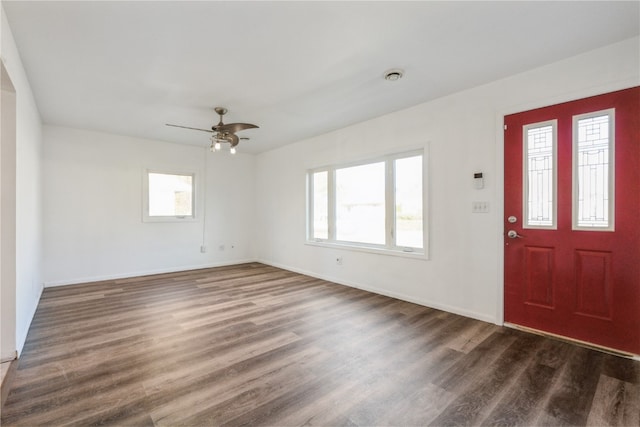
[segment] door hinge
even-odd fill
[[[507,130],[507,126],[505,123],[504,128],[505,132]]]

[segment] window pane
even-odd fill
[[[385,162],[379,162],[365,165],[340,169],[336,169],[336,240],[345,241],[378,244],[385,244]]]
[[[610,132],[609,127],[610,118],[608,114],[595,117],[584,118],[577,121],[577,146],[576,150],[577,158],[577,226],[582,227],[609,227],[609,212],[610,208],[609,185]]]
[[[193,216],[192,206],[193,196],[193,175],[181,175],[154,173],[148,173],[149,205],[149,216]]]
[[[320,239],[328,239],[328,172],[325,171],[313,173],[313,238]]]
[[[554,168],[555,162],[554,155],[555,149],[554,126],[548,125],[538,127],[530,127],[525,130],[525,171],[526,181],[525,194],[526,226],[549,227],[554,226],[554,192],[555,172]]]
[[[422,187],[423,182],[422,169],[422,156],[417,156],[413,157],[405,158],[395,160],[395,234],[396,246],[419,248],[423,248],[423,205],[422,196],[423,192]]]

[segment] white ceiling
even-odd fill
[[[250,122],[261,127],[241,132],[252,140],[241,144],[239,150],[257,153],[398,110],[638,35],[640,31],[640,2],[586,1],[554,2],[416,2],[245,2],[237,1],[45,2],[2,1],[40,110],[44,123],[203,146],[208,144],[207,133],[166,127],[165,122],[206,129],[218,122],[212,107],[223,106],[230,110],[224,122]],[[406,71],[404,79],[394,83],[382,79],[385,70],[398,67]]]

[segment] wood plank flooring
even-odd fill
[[[181,426],[438,426],[461,425],[506,426],[555,425],[640,426],[640,363],[563,342],[497,326],[256,263],[45,289],[1,416],[2,426],[116,425]]]

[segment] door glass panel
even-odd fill
[[[541,123],[524,126],[524,213],[525,219],[523,226],[533,228],[555,228],[556,210],[556,121]]]
[[[574,117],[574,228],[605,229],[610,229],[612,225],[612,216],[613,205],[612,200],[613,190],[612,173],[613,169],[611,164],[613,143],[611,124],[613,111],[588,114]]]

